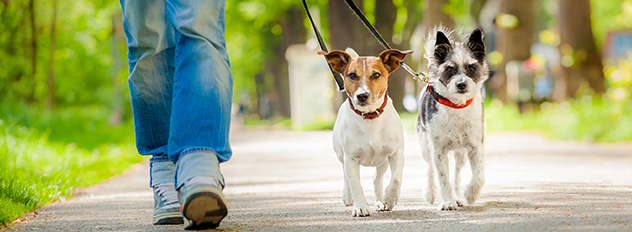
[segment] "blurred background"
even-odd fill
[[[73,188],[89,185],[124,171],[129,165],[143,160],[135,151],[131,108],[127,82],[128,70],[125,39],[119,2],[114,0],[0,0],[0,160],[0,225],[10,221],[22,212],[58,198],[70,196]],[[405,61],[416,71],[425,71],[425,62],[421,59],[424,38],[430,28],[440,25],[467,31],[479,26],[484,29],[491,72],[486,87],[486,131],[524,130],[537,131],[550,138],[598,142],[624,142],[632,140],[632,0],[356,0],[368,18],[393,48],[415,50]],[[316,130],[332,128],[336,112],[345,97],[337,89],[323,57],[316,55],[319,48],[299,0],[259,0],[245,1],[227,0],[226,5],[226,39],[234,78],[233,121],[236,127],[246,126],[274,129]],[[376,55],[383,50],[341,0],[312,0],[308,3],[331,51],[352,47],[361,55]],[[423,86],[400,69],[389,78],[389,93],[408,130],[413,131],[416,115],[418,93]]]

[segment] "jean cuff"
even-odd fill
[[[187,180],[197,176],[207,176],[212,177],[219,181],[223,189],[224,186],[224,179],[220,171],[218,158],[214,152],[201,148],[192,148],[184,150],[181,154],[176,167],[176,174],[175,181],[177,191],[181,188]]]
[[[176,167],[174,163],[167,157],[163,158],[156,157],[150,160],[150,187],[153,187],[159,184],[169,183],[169,182],[173,183],[174,182]]]

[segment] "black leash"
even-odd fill
[[[352,0],[344,0],[347,4],[354,12],[358,18],[362,21],[365,26],[382,46],[387,49],[392,49],[386,41],[382,37],[379,33],[371,24],[366,18],[362,12]],[[426,83],[428,83],[428,79],[427,75],[422,72],[416,72],[402,61],[400,61],[400,65],[408,72],[413,76],[413,79]],[[418,77],[421,76],[421,79]]]
[[[328,52],[328,50],[322,37],[314,22],[312,18],[306,2],[306,0],[302,0],[303,5],[308,17],[310,21],[320,46],[323,51]],[[329,68],[339,88],[339,92],[344,92],[344,88],[343,77],[332,69],[330,65],[328,65]]]

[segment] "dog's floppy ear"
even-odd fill
[[[389,74],[396,70],[400,65],[399,63],[403,60],[405,59],[406,55],[411,53],[413,52],[412,50],[400,51],[396,49],[389,49],[380,53],[379,57],[381,60],[385,68],[388,70]]]
[[[470,35],[467,44],[468,49],[471,51],[474,57],[479,63],[483,63],[485,59],[486,54],[485,53],[486,48],[483,39],[483,33],[481,29],[477,27]]]
[[[450,52],[451,52],[452,48],[451,44],[449,40],[443,32],[439,31],[437,31],[436,40],[434,50],[434,55],[435,61],[439,64],[441,64],[447,60]]]
[[[350,60],[351,56],[345,52],[343,51],[337,50],[328,53],[324,51],[319,51],[318,54],[320,55],[324,55],[328,61],[333,70],[341,74],[343,74],[344,70],[348,64]]]

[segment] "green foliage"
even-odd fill
[[[90,108],[74,108],[60,109],[50,113],[38,114],[36,109],[5,102],[0,107],[0,161],[0,216],[0,224],[7,223],[20,216],[27,211],[32,210],[61,197],[69,197],[74,188],[87,186],[121,173],[134,163],[140,162],[143,158],[135,152],[133,135],[133,127],[130,122],[119,126],[108,126],[109,115],[106,109]]]
[[[540,132],[549,138],[567,140],[578,140],[592,142],[616,142],[632,140],[632,99],[625,102],[615,102],[608,98],[594,97],[590,95],[585,95],[577,101],[567,101],[560,103],[544,103],[540,106],[540,110],[525,114],[521,114],[515,105],[504,105],[497,100],[490,101],[486,107],[486,131],[506,131],[527,130]]]
[[[10,99],[20,101],[25,101],[42,105],[48,91],[47,83],[49,62],[54,61],[54,72],[56,79],[55,100],[61,105],[83,105],[94,104],[111,105],[111,96],[113,88],[112,81],[112,76],[126,73],[124,69],[116,71],[112,69],[114,61],[111,51],[112,37],[112,20],[120,10],[119,2],[113,0],[101,1],[80,0],[76,1],[59,1],[58,5],[55,36],[56,48],[51,58],[50,51],[52,39],[51,34],[52,5],[51,1],[35,1],[35,14],[36,33],[31,32],[26,0],[13,0],[8,6],[0,3],[0,37],[0,60],[3,64],[0,73],[0,99]],[[31,40],[34,34],[37,38],[36,43],[37,56],[36,61],[36,74],[32,75],[31,46]],[[125,78],[121,78],[119,85],[126,91]],[[125,51],[121,49],[119,57],[124,57]]]
[[[299,6],[300,2],[287,0],[276,1],[256,0],[251,1],[227,1],[225,10],[226,14],[226,38],[228,51],[231,62],[231,70],[233,74],[234,90],[234,99],[238,100],[240,95],[246,94],[251,96],[256,90],[256,85],[254,80],[254,76],[261,73],[266,61],[274,54],[273,48],[266,43],[266,38],[271,35],[276,36],[272,34],[276,29],[276,33],[280,33],[276,21],[284,15],[286,10],[292,6]],[[310,2],[311,6],[316,4]]]
[[[607,1],[597,0],[590,0],[591,8],[591,13],[592,27],[596,43],[598,47],[604,46],[607,32],[610,31],[624,29],[628,29],[632,27],[632,1],[628,0],[611,0]]]

